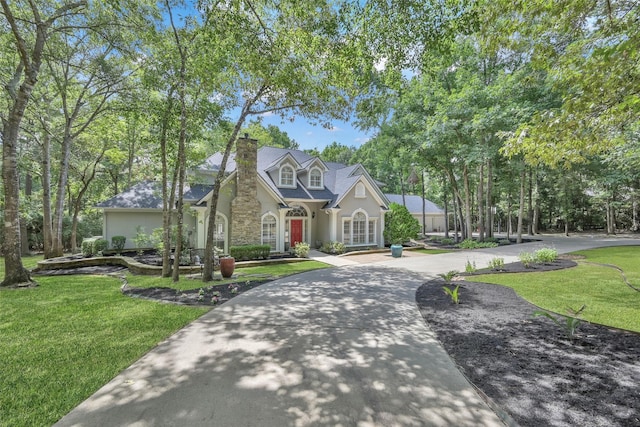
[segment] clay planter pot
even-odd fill
[[[233,274],[235,267],[235,258],[231,257],[222,257],[224,258],[220,258],[220,271],[223,278],[230,278]]]

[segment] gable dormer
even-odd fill
[[[278,170],[278,187],[287,188],[296,188],[296,183],[297,177],[296,170],[292,164],[288,163],[283,163]]]
[[[282,188],[297,188],[298,171],[302,167],[291,154],[288,152],[269,165],[266,170],[271,176],[277,187]]]
[[[308,189],[313,190],[319,190],[324,189],[324,174],[329,170],[325,163],[320,159],[316,157],[309,160],[302,165],[303,169],[301,174],[303,177],[302,179]]]

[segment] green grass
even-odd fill
[[[36,277],[39,287],[27,289],[0,289],[0,418],[0,426],[51,425],[160,342],[207,311],[203,308],[163,304],[123,296],[120,291],[121,280],[102,276],[77,275],[79,276]],[[238,275],[257,274],[278,277],[319,268],[325,268],[326,264],[311,261],[306,262],[237,269]],[[144,276],[128,276],[134,286],[173,286],[170,279]],[[201,281],[182,279],[175,287],[184,289],[202,287]],[[41,257],[31,257],[23,259],[24,266],[33,267]],[[0,257],[0,274],[4,274],[3,261]]]
[[[640,293],[633,290],[624,283],[618,271],[607,267],[598,266],[578,261],[579,265],[572,269],[547,272],[540,272],[509,274],[495,274],[476,276],[472,280],[488,283],[492,283],[511,287],[522,297],[541,308],[565,315],[568,307],[578,310],[583,304],[587,306],[580,317],[591,322],[634,331],[640,332]],[[640,247],[613,247],[578,252],[586,257],[585,261],[617,265],[624,270],[632,284],[640,285],[640,265],[637,261],[640,257]]]
[[[412,251],[414,252],[431,255],[448,253],[453,252],[450,250],[438,249],[434,249],[423,248],[414,250]]]

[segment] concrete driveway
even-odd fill
[[[522,251],[541,245],[532,243],[524,246],[389,260],[373,264],[351,265],[301,274],[267,284],[243,294],[200,318],[165,341],[119,375],[58,422],[58,426],[466,426],[497,426],[505,425],[460,373],[422,319],[415,303],[415,291],[429,276],[454,269],[463,270],[467,259],[476,260],[479,267],[495,256],[502,256],[508,262]],[[640,244],[640,240],[618,240],[611,242],[591,239],[547,241],[561,252],[614,243]]]

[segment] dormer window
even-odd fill
[[[323,183],[322,174],[321,170],[317,168],[313,168],[309,173],[309,183],[308,187],[310,188],[319,189],[323,188]]]
[[[292,167],[288,165],[285,165],[280,168],[280,180],[279,185],[283,187],[295,187],[295,173]]]

